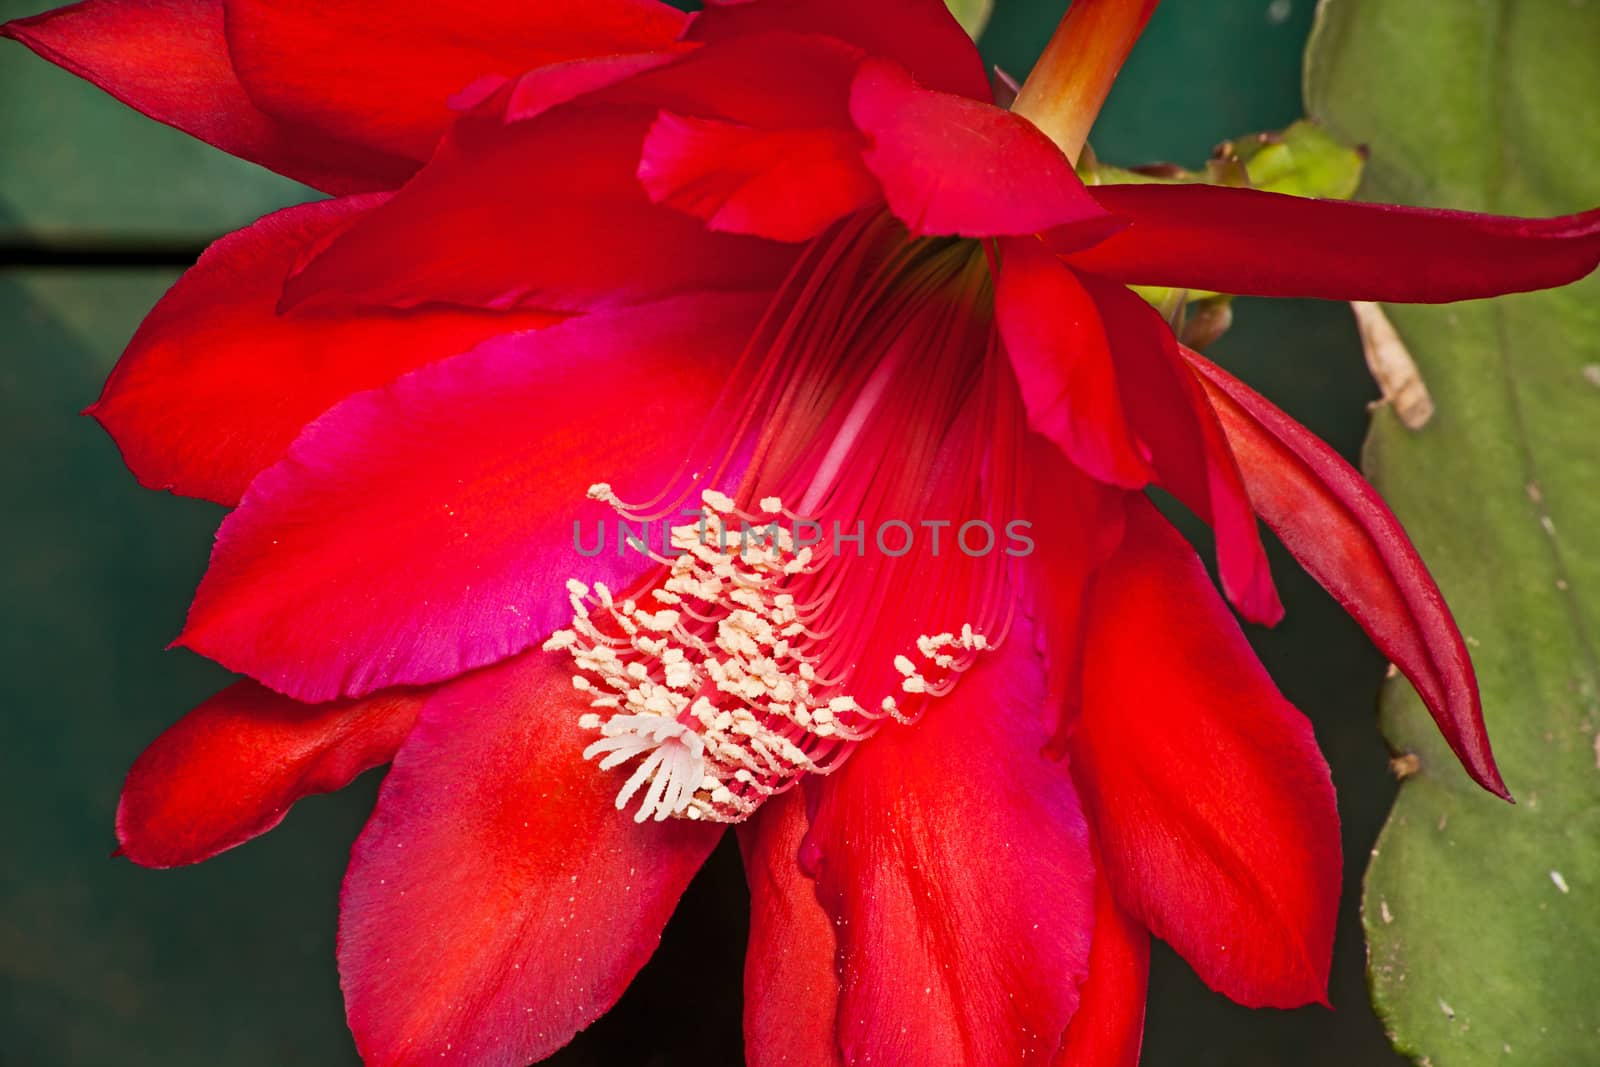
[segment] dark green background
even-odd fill
[[[163,653],[202,571],[219,508],[139,490],[98,428],[73,414],[92,401],[123,343],[178,269],[153,265],[306,192],[147,121],[6,41],[0,47],[0,367],[0,582],[5,610],[0,629],[0,834],[6,858],[0,872],[0,1061],[23,1064],[341,1064],[355,1061],[343,1021],[332,953],[337,892],[345,855],[375,795],[376,773],[339,796],[305,800],[274,833],[197,868],[152,873],[109,858],[116,796],[127,765],[162,728],[226,681],[223,672],[183,652]],[[1151,1067],[1385,1064],[1394,1060],[1366,1003],[1356,892],[1364,861],[1393,794],[1372,709],[1384,662],[1326,596],[1277,553],[1289,619],[1276,630],[1252,635],[1281,686],[1313,719],[1339,788],[1348,872],[1332,992],[1337,1011],[1247,1012],[1206,991],[1179,960],[1158,947],[1152,979],[1145,1061]],[[1313,11],[1312,0],[1213,0],[1165,5],[1130,62],[1093,141],[1104,158],[1126,164],[1164,158],[1194,165],[1224,136],[1283,125],[1300,115],[1299,58]],[[617,1008],[553,1061],[564,1064],[732,1064],[739,1061],[739,972],[746,925],[737,856],[724,849],[685,899],[659,954]],[[1336,304],[1241,301],[1236,329],[1215,350],[1220,358],[1352,457],[1372,394],[1346,308]],[[1017,75],[1027,71],[1063,5],[1002,0],[984,44],[990,58]],[[32,6],[0,0],[0,17],[32,12]],[[130,261],[106,267],[108,250]]]

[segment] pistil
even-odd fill
[[[1073,0],[1056,31],[1012,104],[1012,110],[1026,117],[1057,144],[1070,161],[1077,162],[1093,124],[1122,65],[1155,8],[1158,0]]]

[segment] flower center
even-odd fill
[[[572,622],[545,645],[572,656],[575,686],[591,700],[581,724],[598,735],[584,753],[606,771],[633,766],[616,799],[620,810],[642,795],[635,817],[739,821],[808,774],[827,774],[886,722],[913,723],[985,650],[1005,640],[1012,612],[1009,555],[996,543],[1015,497],[1016,461],[1025,419],[993,327],[993,292],[983,248],[975,241],[913,239],[888,215],[862,215],[812,243],[757,328],[716,409],[702,423],[677,480],[645,503],[626,504],[604,483],[589,490],[631,523],[675,518],[658,571],[621,595],[599,584],[571,583]],[[959,530],[982,530],[960,543]]]

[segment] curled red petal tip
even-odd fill
[[[1511,797],[1495,763],[1482,717],[1480,694],[1466,644],[1432,576],[1395,516],[1361,474],[1312,433],[1241,382],[1195,352],[1185,349],[1183,354],[1198,373],[1240,465],[1253,506],[1305,569],[1337,599],[1414,686],[1466,771],[1489,792],[1509,801]]]

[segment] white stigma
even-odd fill
[[[638,823],[652,816],[658,821],[684,812],[704,779],[704,743],[693,730],[674,719],[655,714],[615,715],[599,727],[603,736],[588,746],[583,753],[585,760],[604,755],[598,766],[600,770],[609,770],[643,754],[650,754],[639,765],[618,794],[615,804],[622,811],[636,792],[650,779],[651,786],[634,818]]]

